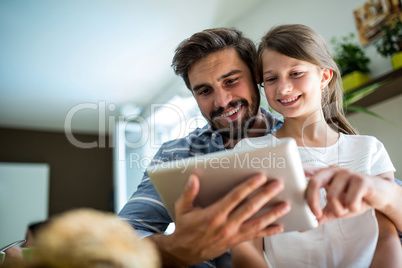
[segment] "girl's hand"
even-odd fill
[[[349,217],[361,214],[369,209],[373,205],[368,202],[373,191],[373,177],[336,166],[332,166],[327,168],[318,168],[307,166],[305,166],[305,174],[310,178],[306,192],[306,198],[311,210],[317,218],[320,225],[328,221],[341,217]],[[326,191],[327,203],[323,209],[320,205],[319,191],[323,187]]]

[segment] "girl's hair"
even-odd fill
[[[262,81],[262,55],[265,50],[271,50],[289,57],[314,64],[322,68],[333,70],[333,77],[329,83],[324,89],[322,96],[321,104],[326,121],[333,130],[348,134],[357,134],[357,132],[348,122],[345,117],[343,107],[343,90],[340,81],[340,72],[338,67],[328,50],[324,39],[318,33],[308,26],[297,24],[289,24],[274,27],[263,37],[258,48],[258,60],[257,62],[259,74],[259,80]]]

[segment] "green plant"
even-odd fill
[[[342,37],[340,41],[334,37],[330,40],[334,47],[334,53],[333,58],[340,68],[341,74],[343,76],[348,74],[354,71],[359,71],[363,73],[369,73],[370,71],[368,67],[371,59],[366,56],[365,52],[354,40],[355,35],[351,32],[348,36]]]
[[[359,89],[357,90],[346,93],[344,95],[343,107],[345,111],[351,111],[363,113],[369,115],[387,122],[393,125],[397,125],[393,122],[392,122],[386,118],[381,115],[369,110],[369,109],[359,106],[354,105],[355,103],[375,91],[382,86],[390,82],[390,80],[388,79],[381,82],[376,83]]]
[[[376,45],[377,52],[384,57],[391,56],[402,50],[402,22],[398,15],[395,20],[386,25],[382,26],[383,34],[378,41]]]

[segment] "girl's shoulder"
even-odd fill
[[[234,148],[236,150],[249,149],[253,148],[257,149],[259,148],[276,146],[280,140],[271,134],[269,134],[264,136],[251,138],[245,138],[238,142]]]
[[[379,141],[376,137],[367,135],[349,135],[341,133],[340,136],[340,141],[344,147],[345,145],[345,144],[358,145],[362,145],[369,146],[367,145],[375,146],[382,145],[381,141]]]

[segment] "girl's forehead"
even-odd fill
[[[311,64],[309,62],[294,58],[288,56],[272,50],[266,50],[262,55],[262,61],[263,65],[268,65],[274,67],[286,66],[293,65],[291,66],[296,65]]]

